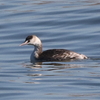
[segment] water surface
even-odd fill
[[[100,75],[100,46],[99,41],[100,43],[100,22],[100,4],[99,0],[70,0],[48,0],[50,1],[44,0],[9,0],[1,0],[0,3],[0,61],[0,100],[58,100],[100,100],[100,79],[99,81]],[[37,35],[43,42],[43,48],[44,50],[56,48],[68,49],[80,53],[87,55],[90,59],[80,61],[64,62],[43,62],[42,64],[38,64],[38,66],[34,66],[34,64],[30,63],[30,57],[32,50],[35,48],[31,46],[26,46],[20,47],[19,44],[21,44],[27,36],[33,34]]]

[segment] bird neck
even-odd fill
[[[35,58],[39,58],[39,56],[42,52],[42,43],[41,45],[35,46],[34,51],[34,56]]]
[[[34,62],[37,58],[38,60],[39,56],[42,52],[42,43],[38,45],[36,45],[35,44],[34,49],[31,55],[31,62]]]

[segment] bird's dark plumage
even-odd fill
[[[39,55],[39,60],[46,61],[63,61],[71,59],[77,59],[77,57],[81,54],[78,54],[72,51],[63,49],[49,49],[51,50],[47,50],[43,52]],[[73,56],[74,55],[76,56]]]

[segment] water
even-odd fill
[[[100,4],[99,0],[48,0],[50,1],[44,0],[9,0],[0,0],[0,100],[67,100],[99,100],[100,98],[100,58],[100,46],[99,42],[100,32],[100,26],[99,28],[100,22]],[[19,44],[21,44],[27,36],[33,34],[35,34],[42,40],[43,44],[43,49],[45,50],[55,48],[60,48],[72,50],[76,52],[81,53],[87,55],[90,59],[80,61],[64,62],[47,62],[37,65],[39,66],[34,66],[34,64],[30,63],[30,55],[33,49],[33,46],[26,46],[20,47]]]

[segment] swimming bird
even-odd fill
[[[34,47],[34,49],[32,53],[30,58],[31,60],[31,62],[38,61],[45,61],[43,62],[48,61],[64,61],[74,59],[87,59],[87,56],[86,56],[82,54],[76,53],[76,52],[64,49],[51,49],[44,51],[42,51],[42,43],[40,39],[35,35],[29,35],[31,36],[27,36],[24,43],[23,43],[19,46],[26,45],[33,45]]]

